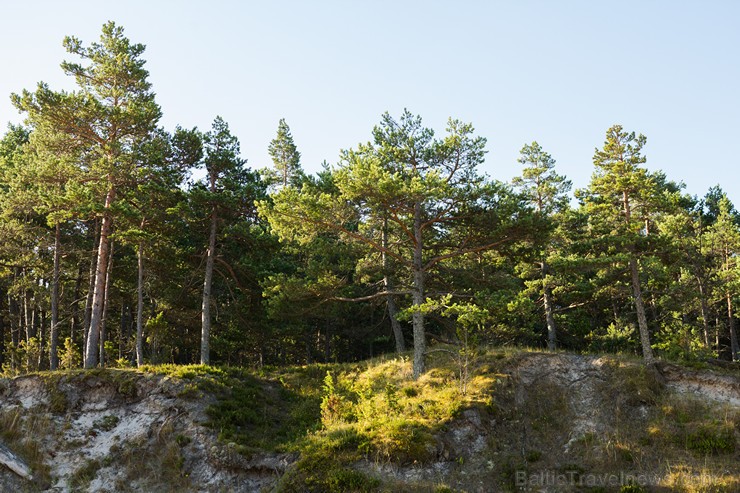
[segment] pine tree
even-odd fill
[[[548,332],[548,347],[551,351],[556,349],[557,333],[553,309],[553,290],[551,268],[548,258],[553,252],[553,246],[551,241],[552,229],[554,225],[554,215],[560,213],[568,207],[568,200],[567,193],[571,187],[571,182],[558,174],[554,171],[555,161],[536,141],[523,147],[520,152],[519,163],[524,166],[521,177],[515,177],[512,184],[521,190],[527,203],[534,207],[537,218],[542,222],[541,233],[538,238],[540,246],[538,250],[539,276],[539,289],[542,295],[543,305]]]
[[[289,127],[284,119],[280,119],[276,138],[271,141],[268,148],[269,153],[272,159],[275,170],[278,176],[278,180],[284,187],[297,184],[302,176],[302,171],[300,161],[300,155],[295,144]]]
[[[639,250],[643,238],[648,232],[648,214],[650,205],[655,202],[656,185],[646,169],[641,167],[647,160],[641,153],[646,141],[645,136],[627,132],[619,125],[615,125],[606,132],[606,139],[602,149],[596,149],[593,160],[596,170],[591,180],[585,198],[585,205],[594,222],[600,223],[599,232],[604,240],[613,245],[614,251],[619,252],[625,256],[632,289],[632,300],[636,311],[643,356],[647,364],[654,361],[640,277]]]
[[[68,52],[79,57],[89,65],[64,61],[62,67],[66,74],[74,77],[79,89],[75,92],[54,92],[45,83],[39,83],[36,92],[23,91],[22,95],[13,95],[12,100],[19,110],[26,112],[31,126],[51,129],[63,136],[68,148],[85,156],[83,167],[85,175],[84,180],[94,196],[102,198],[100,228],[90,325],[88,331],[84,362],[85,368],[92,368],[98,364],[98,344],[106,295],[105,289],[115,205],[124,190],[133,186],[139,177],[139,170],[147,164],[139,160],[138,150],[151,136],[161,115],[141,56],[145,49],[144,45],[131,43],[124,35],[124,29],[109,21],[103,27],[100,41],[87,47],[76,37],[65,37],[64,45]]]
[[[487,182],[477,171],[485,153],[485,138],[473,136],[473,126],[450,118],[445,138],[435,139],[433,130],[422,126],[421,118],[405,111],[399,121],[386,114],[373,132],[373,141],[343,153],[342,164],[333,172],[336,191],[330,194],[316,190],[285,188],[273,197],[273,203],[260,202],[260,209],[282,240],[304,235],[311,238],[321,231],[336,232],[347,241],[361,244],[392,259],[409,272],[410,278],[406,285],[411,298],[410,316],[412,321],[414,347],[413,374],[416,379],[425,371],[426,338],[423,306],[427,296],[426,283],[430,274],[452,259],[493,249],[514,239],[504,218],[514,217],[499,202],[501,187]],[[394,235],[387,248],[383,239],[383,225],[386,217]],[[394,294],[382,291],[365,299]]]
[[[245,167],[245,162],[240,156],[240,147],[238,139],[230,132],[228,125],[220,116],[213,121],[212,130],[204,135],[204,164],[206,175],[203,189],[196,192],[203,195],[199,199],[208,208],[208,244],[206,252],[205,269],[202,297],[201,318],[202,324],[200,358],[201,364],[210,364],[210,346],[212,322],[211,312],[213,279],[219,224],[226,211],[238,209],[246,206],[251,208],[255,198],[244,193],[248,182],[254,179]]]

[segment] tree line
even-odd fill
[[[687,195],[682,185],[646,168],[645,137],[615,125],[607,130],[603,144],[594,151],[591,183],[573,193],[570,181],[556,172],[556,160],[536,142],[524,145],[520,154],[521,173],[508,184],[482,175],[487,140],[476,134],[472,124],[450,119],[441,137],[408,110],[396,118],[385,113],[366,142],[340,152],[339,160],[313,175],[306,174],[288,124],[282,119],[269,149],[273,167],[250,170],[226,121],[217,116],[208,131],[178,127],[169,133],[158,124],[161,114],[145,68],[144,45],[131,43],[113,22],[104,25],[99,41],[88,45],[69,36],[63,46],[80,61],[62,63],[62,70],[77,83],[74,91],[55,91],[43,82],[10,98],[26,119],[23,125],[10,125],[0,141],[0,355],[5,373],[59,368],[139,365],[150,362],[258,365],[358,359],[412,347],[414,376],[422,375],[430,341],[459,345],[473,343],[517,344],[576,350],[635,352],[650,362],[656,357],[739,359],[735,309],[740,291],[740,216],[719,186],[701,198]]]

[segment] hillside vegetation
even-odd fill
[[[0,441],[32,469],[30,481],[3,467],[0,471],[1,491],[213,491],[339,492],[354,491],[492,491],[642,491],[733,492],[740,490],[740,373],[736,370],[693,369],[660,362],[653,370],[630,358],[505,350],[480,353],[471,361],[469,376],[461,381],[460,367],[440,352],[429,361],[430,370],[417,380],[411,379],[412,365],[408,357],[377,359],[355,364],[314,365],[256,370],[199,366],[150,366],[135,370],[109,370],[46,372],[1,381]]]

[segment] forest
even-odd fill
[[[43,83],[10,96],[25,123],[9,125],[0,142],[0,360],[5,375],[60,368],[126,367],[151,363],[192,363],[251,366],[358,360],[386,353],[408,353],[416,377],[425,372],[425,357],[439,346],[459,357],[482,345],[518,345],[555,350],[634,353],[647,360],[739,360],[736,307],[740,299],[740,215],[719,185],[700,197],[687,195],[681,182],[646,167],[645,136],[617,124],[606,130],[603,143],[594,142],[593,175],[586,188],[573,190],[568,178],[557,173],[556,160],[535,141],[522,146],[517,177],[505,184],[482,174],[487,142],[469,123],[451,119],[439,135],[408,110],[368,123],[368,142],[352,143],[317,174],[306,174],[287,121],[281,119],[269,148],[273,168],[251,169],[226,121],[216,116],[210,129],[161,128],[161,111],[145,67],[144,46],[130,41],[120,26],[107,23],[98,42],[87,44],[71,36],[63,44],[75,61],[62,63],[62,70],[77,83],[74,91],[58,91]]]

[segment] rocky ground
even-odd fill
[[[159,375],[145,375],[109,370],[47,376],[27,376],[2,381],[2,414],[5,422],[18,428],[18,447],[38,462],[31,465],[33,477],[25,480],[17,474],[0,473],[1,491],[94,492],[143,491],[201,491],[205,492],[256,491],[274,482],[292,461],[290,456],[266,453],[247,458],[233,450],[233,445],[219,441],[214,430],[203,426],[206,419],[205,410],[213,398],[205,394],[186,397],[187,383]]]
[[[740,373],[731,371],[696,370],[661,362],[655,370],[647,370],[638,363],[617,362],[614,358],[565,354],[522,353],[513,359],[478,368],[479,375],[495,374],[496,386],[489,406],[467,408],[435,431],[435,459],[421,463],[363,459],[350,467],[380,481],[378,488],[399,491],[612,491],[612,485],[590,484],[591,490],[582,488],[591,471],[613,474],[650,474],[643,491],[703,491],[670,487],[673,473],[684,482],[709,468],[725,488],[711,491],[731,491],[740,485],[739,463]],[[235,444],[219,440],[217,431],[204,425],[208,419],[206,410],[216,397],[193,389],[189,382],[161,375],[112,370],[31,375],[0,381],[0,424],[3,432],[0,455],[0,491],[90,492],[149,491],[247,492],[270,491],[299,458],[296,454],[240,450]],[[709,437],[703,455],[689,451],[693,432],[709,427],[731,434],[731,444],[715,450]],[[683,461],[678,473],[661,461],[663,456]],[[558,481],[557,477],[570,477],[568,485]],[[573,487],[574,473],[581,484]]]

